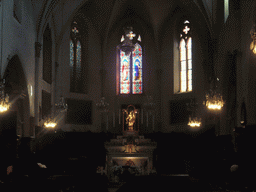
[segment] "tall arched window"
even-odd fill
[[[82,47],[80,39],[79,31],[76,22],[73,22],[73,26],[71,31],[70,40],[70,92],[84,93],[83,86],[83,79],[82,74],[83,76],[82,69],[81,61],[82,59]]]
[[[142,71],[142,46],[138,43],[142,41],[141,40],[140,34],[137,39],[138,42],[135,45],[135,47],[133,51],[127,55],[124,51],[120,50],[120,73],[119,80],[120,94],[141,94],[143,93],[142,86],[143,88]],[[131,32],[129,38],[131,39],[136,36],[131,30]],[[124,37],[122,37],[121,42],[123,42],[124,41]]]
[[[179,65],[180,63],[180,92],[188,92],[192,91],[192,38],[190,32],[190,22],[187,20],[185,20],[183,24],[183,28],[180,35],[179,52],[180,60]]]

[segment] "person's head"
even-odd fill
[[[125,60],[124,59],[123,64],[125,67],[128,67],[128,62],[129,61]]]
[[[136,58],[135,63],[137,66],[140,66],[140,62],[138,58],[137,60]]]

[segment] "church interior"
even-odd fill
[[[27,191],[128,191],[150,190],[161,191],[167,188],[171,191],[252,191],[256,189],[253,175],[256,171],[254,150],[256,127],[256,49],[256,1],[251,0],[14,0],[0,0],[0,147],[2,158],[0,169],[0,189],[16,187],[27,189]],[[31,183],[38,184],[36,188]]]

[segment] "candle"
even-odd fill
[[[113,112],[113,127],[115,127],[115,112]]]
[[[141,122],[143,125],[143,108],[141,111]]]
[[[148,126],[148,111],[147,113],[147,128]]]
[[[121,109],[119,109],[119,124],[121,124]]]

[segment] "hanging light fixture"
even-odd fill
[[[153,111],[155,108],[155,104],[152,96],[148,95],[150,96],[147,96],[147,100],[144,104],[145,109],[149,111]]]
[[[96,103],[96,106],[100,112],[108,112],[109,111],[108,107],[109,105],[110,104],[105,101],[105,97],[102,97],[99,103]]]
[[[189,116],[189,120],[188,125],[191,127],[200,127],[201,125],[201,118],[193,117]]]
[[[219,90],[216,84],[215,83],[214,81],[213,84],[213,88],[209,90],[210,91],[206,94],[205,98],[204,105],[206,105],[206,107],[210,110],[218,111],[221,110],[225,103]],[[217,77],[217,83],[219,83],[219,79]]]
[[[199,118],[195,115],[197,111],[197,108],[198,104],[196,103],[191,99],[191,101],[192,102],[188,103],[187,102],[188,110],[193,112],[191,113],[193,114],[189,115],[189,119],[188,124],[190,127],[200,127],[202,123],[200,122],[202,122],[201,118]]]
[[[252,50],[255,55],[256,53],[256,28],[255,23],[250,31],[250,33],[252,40],[252,41],[250,45],[250,50]]]
[[[61,96],[58,104],[57,102],[55,105],[58,110],[60,110],[60,112],[66,112],[68,108],[68,106],[65,102],[65,100],[63,96]]]
[[[54,120],[53,117],[52,113],[50,116],[46,117],[46,119],[44,123],[45,128],[55,128],[57,124]]]
[[[8,94],[5,94],[5,90],[4,92],[5,86],[5,79],[2,79],[0,83],[0,113],[4,112],[8,110],[10,106],[9,102],[9,98]]]

